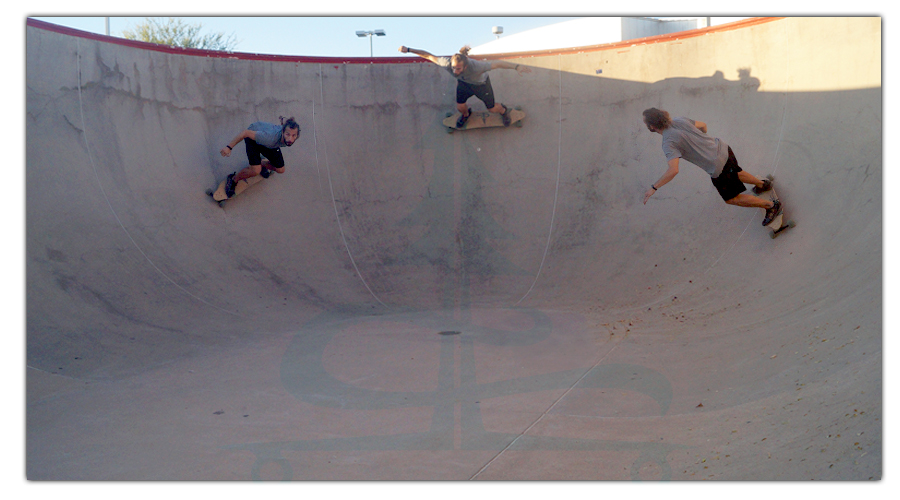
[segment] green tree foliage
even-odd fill
[[[223,33],[201,34],[202,24],[189,24],[180,18],[148,18],[131,30],[123,30],[123,37],[130,40],[136,40],[178,47],[226,51],[233,50],[237,43],[233,34],[227,36]]]

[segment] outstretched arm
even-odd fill
[[[423,50],[410,48],[405,46],[401,46],[398,50],[402,53],[412,53],[428,60],[434,63],[437,63],[437,57],[432,54],[428,52]]]
[[[645,205],[648,200],[658,189],[672,180],[679,172],[679,158],[674,158],[668,162],[668,169],[658,181],[651,185],[651,187],[645,194],[643,201]]]
[[[697,128],[704,133],[707,133],[707,125],[705,122],[699,121],[695,121],[694,123],[696,128]]]
[[[249,139],[255,140],[255,131],[247,129],[243,131],[239,134],[226,145],[220,152],[221,155],[225,157],[229,157],[233,148],[235,146],[246,138],[251,138]]]
[[[495,61],[491,63],[491,69],[515,69],[519,74],[524,73],[531,72],[530,67],[525,66],[504,61]]]

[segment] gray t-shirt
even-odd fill
[[[264,122],[254,122],[247,129],[254,131],[256,137],[255,142],[260,145],[272,149],[274,149],[286,146],[283,137],[283,128],[281,125]]]
[[[438,57],[436,64],[447,70],[454,78],[458,79],[470,84],[483,84],[486,80],[486,72],[491,70],[492,62],[477,60],[469,58],[467,66],[461,74],[457,75],[453,73],[450,57]]]
[[[728,160],[728,145],[719,139],[709,136],[698,129],[695,125],[695,121],[684,117],[672,119],[671,125],[662,132],[662,148],[667,160],[675,158],[681,158],[699,167],[705,171],[713,178],[719,177],[724,166]]]

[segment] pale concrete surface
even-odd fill
[[[33,480],[242,479],[589,480],[868,480],[882,477],[882,157],[881,20],[876,18],[791,18],[729,25],[695,34],[569,53],[506,56],[534,70],[522,76],[498,70],[490,75],[500,101],[525,108],[525,127],[446,134],[439,122],[453,108],[455,83],[434,65],[391,59],[372,64],[321,59],[211,57],[130,47],[33,24],[27,28],[27,477]],[[644,129],[640,112],[651,105],[700,120],[732,146],[743,168],[758,176],[773,174],[795,228],[773,241],[761,224],[761,212],[724,205],[701,170],[689,165],[644,206],[641,195],[665,170],[659,136]],[[203,192],[246,163],[243,144],[226,160],[217,151],[253,120],[277,121],[279,115],[296,116],[303,129],[297,145],[284,150],[288,169],[219,208]]]

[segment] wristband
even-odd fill
[[[658,188],[655,187],[655,185],[651,184],[651,188],[655,191],[658,191]]]
[[[229,150],[233,150],[233,149],[230,145],[226,145],[226,146]]]

